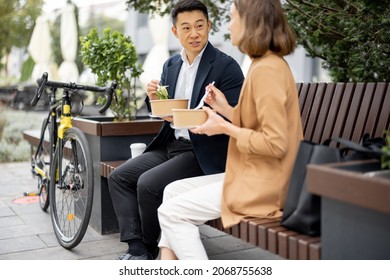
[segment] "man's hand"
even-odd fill
[[[146,91],[148,96],[150,100],[155,100],[159,99],[156,93],[160,82],[159,80],[152,80],[147,84],[146,88]]]

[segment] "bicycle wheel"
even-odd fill
[[[38,176],[38,188],[39,204],[42,210],[46,212],[49,206],[49,189],[50,181],[49,177],[50,169],[50,144],[44,141],[40,147],[36,155],[32,159],[33,173]],[[49,139],[50,131],[50,127],[48,119],[44,119],[41,129],[41,135],[43,135],[44,139]]]
[[[51,168],[50,205],[52,222],[55,234],[61,246],[67,249],[71,249],[78,245],[84,236],[87,229],[91,213],[93,200],[93,172],[92,159],[85,135],[77,128],[69,128],[64,135],[62,146],[58,145]],[[59,154],[62,147],[63,151],[62,158]]]

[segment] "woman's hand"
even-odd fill
[[[146,88],[146,92],[150,100],[154,100],[158,99],[158,97],[156,93],[158,88],[158,86],[160,82],[159,80],[152,80],[147,84]]]
[[[202,109],[207,112],[208,116],[208,118],[206,122],[200,126],[196,128],[190,129],[191,132],[195,134],[204,134],[208,136],[210,136],[220,134],[225,134],[231,137],[236,138],[237,138],[240,132],[240,127],[236,126],[231,123],[227,121],[208,107],[203,107]]]
[[[231,120],[231,118],[233,107],[230,106],[224,94],[212,84],[209,84],[205,89],[209,92],[204,101],[207,104],[215,111],[220,114]]]
[[[195,134],[206,134],[204,135],[210,136],[224,133],[224,124],[228,122],[225,120],[211,109],[207,107],[203,107],[202,109],[207,112],[208,116],[208,118],[206,122],[200,126],[196,128],[190,129],[191,132]]]

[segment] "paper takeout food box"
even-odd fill
[[[173,126],[176,128],[191,128],[199,126],[204,123],[207,119],[208,117],[207,112],[201,109],[197,110],[191,109],[174,109],[172,110],[173,116]]]

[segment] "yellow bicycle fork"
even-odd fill
[[[60,124],[58,130],[58,137],[61,139],[63,139],[64,135],[66,130],[72,127],[71,112],[71,110],[70,105],[66,105],[63,105],[63,110],[61,119]]]

